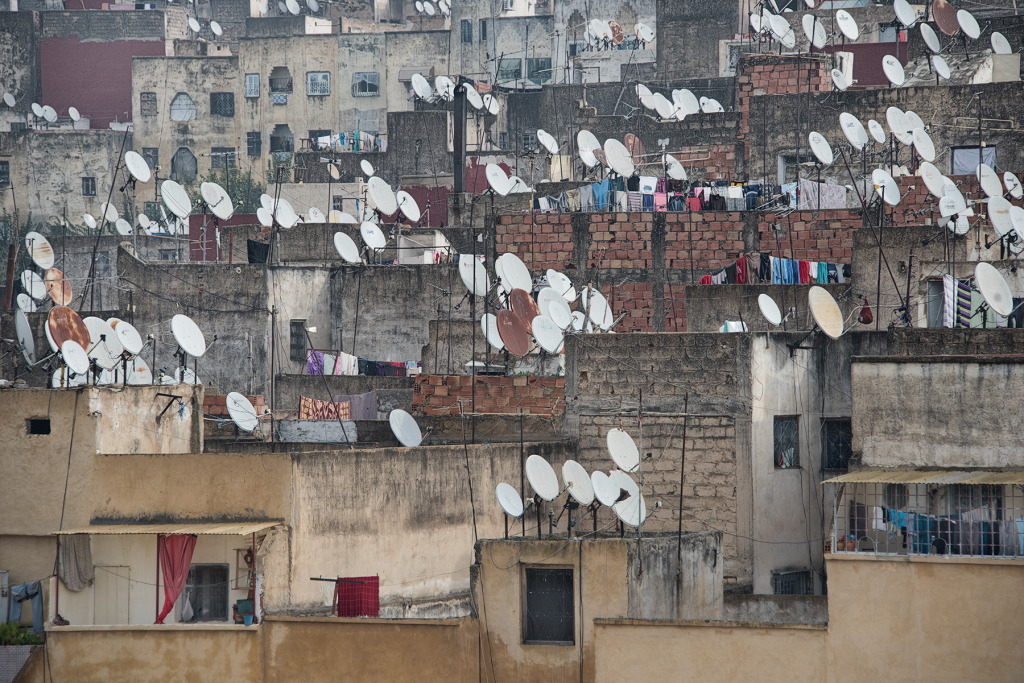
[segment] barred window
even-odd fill
[[[82,177],[82,196],[92,197],[96,196],[96,181],[95,177]]]
[[[379,96],[379,72],[355,72],[352,77],[352,95],[355,97],[372,97]]]
[[[798,417],[774,417],[774,462],[776,469],[799,468],[798,429]]]
[[[5,185],[10,184],[10,161],[0,161],[0,185]]]
[[[210,107],[212,115],[226,117],[234,117],[235,112],[234,105],[234,93],[230,92],[216,92],[210,94]]]
[[[502,58],[499,62],[497,79],[499,83],[515,81],[522,77],[522,66],[521,59],[517,58]]]
[[[154,116],[158,114],[156,92],[142,92],[140,95],[140,114],[144,116]]]
[[[290,360],[297,362],[306,362],[306,343],[305,328],[306,320],[290,320]]]
[[[461,22],[461,39],[463,43],[473,43],[473,31],[472,20],[464,19]]]
[[[258,98],[260,93],[260,79],[259,74],[245,74],[245,98]]]
[[[540,84],[551,80],[551,58],[527,58],[527,76],[530,81],[536,84]]]
[[[539,568],[525,568],[525,614],[523,639],[525,643],[574,644],[574,606],[573,569]]]
[[[307,72],[307,96],[325,96],[330,95],[330,72]]]
[[[183,122],[196,119],[196,104],[188,94],[182,92],[176,94],[171,103],[170,108],[170,117],[172,121]]]
[[[261,156],[261,152],[262,142],[261,133],[257,131],[251,131],[246,134],[247,150],[247,155],[250,157],[257,157]]]
[[[850,419],[828,419],[823,421],[822,432],[823,460],[823,470],[847,470],[852,452],[852,427]]]
[[[813,594],[813,578],[809,570],[792,570],[786,571],[771,572],[772,585],[773,593],[777,595],[809,595]]]
[[[535,134],[527,132],[521,134],[521,151],[529,151],[537,149],[537,139]]]
[[[232,147],[213,147],[211,150],[211,170],[218,170],[225,167],[233,169],[236,165],[236,150]]]
[[[272,69],[269,81],[269,89],[271,93],[292,93],[292,80],[289,69],[286,67],[279,66]]]

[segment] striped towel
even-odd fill
[[[954,323],[956,308],[956,284],[954,278],[949,274],[943,274],[943,327],[948,328],[954,327]]]
[[[971,327],[971,311],[972,303],[971,288],[969,284],[961,281],[956,281],[956,327],[965,328]]]

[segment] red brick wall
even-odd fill
[[[856,211],[798,211],[780,218],[771,213],[763,215],[758,226],[760,237],[761,251],[775,255],[802,260],[838,263],[851,263],[854,233],[862,224],[861,216]],[[772,224],[782,225],[786,231],[780,234],[778,246],[775,235],[770,228]]]
[[[701,170],[704,181],[725,180],[731,181],[737,179],[737,151],[742,159],[743,147],[736,144],[729,145],[691,146],[678,148],[671,154],[686,167],[695,167]]]
[[[228,418],[229,414],[226,405],[226,395],[205,395],[203,403],[203,412],[209,415]],[[257,414],[263,414],[265,406],[265,400],[263,395],[245,397],[253,404]]]
[[[737,212],[697,212],[691,213],[668,213],[666,219],[666,267],[673,269],[690,269],[692,248],[692,267],[696,269],[718,269],[731,264],[744,249],[742,213]]]
[[[473,383],[476,382],[475,410],[480,414],[514,414],[522,410],[525,414],[542,415],[561,415],[565,407],[564,378],[541,376],[476,376],[440,375],[418,375],[414,384],[413,413],[420,415],[459,415],[472,412],[473,406]]]

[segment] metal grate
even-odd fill
[[[813,595],[813,579],[810,570],[792,570],[788,571],[772,572],[772,583],[773,593],[777,595]]]
[[[782,469],[799,467],[798,417],[775,417],[774,421],[773,456],[775,467]]]
[[[257,131],[251,131],[247,133],[246,141],[247,143],[247,155],[250,157],[257,157],[261,156],[261,152],[262,142],[261,133]]]
[[[330,95],[330,72],[307,72],[307,96],[325,96]]]
[[[574,644],[574,610],[573,569],[536,568],[525,568],[526,604],[524,630],[524,643],[547,643]]]
[[[228,92],[215,92],[210,94],[210,104],[211,114],[215,116],[229,117],[234,117],[235,112],[234,101],[234,93]]]
[[[379,96],[379,72],[357,72],[352,74],[352,96],[357,97],[372,97]]]
[[[852,453],[852,427],[850,419],[828,419],[823,421],[822,429],[823,459],[823,469],[847,471]]]
[[[190,567],[183,595],[187,595],[191,603],[194,615],[193,620],[198,622],[221,621],[228,621],[228,579],[229,569],[227,564],[197,564]]]
[[[140,114],[144,116],[154,116],[158,113],[156,92],[142,92],[140,95]]]
[[[82,177],[82,195],[92,197],[96,196],[96,181],[95,177]]]

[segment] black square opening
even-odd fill
[[[50,418],[31,418],[26,420],[26,433],[32,435],[49,435],[51,432]]]
[[[525,643],[574,644],[574,612],[573,569],[526,568],[525,572],[526,586],[524,637]]]

